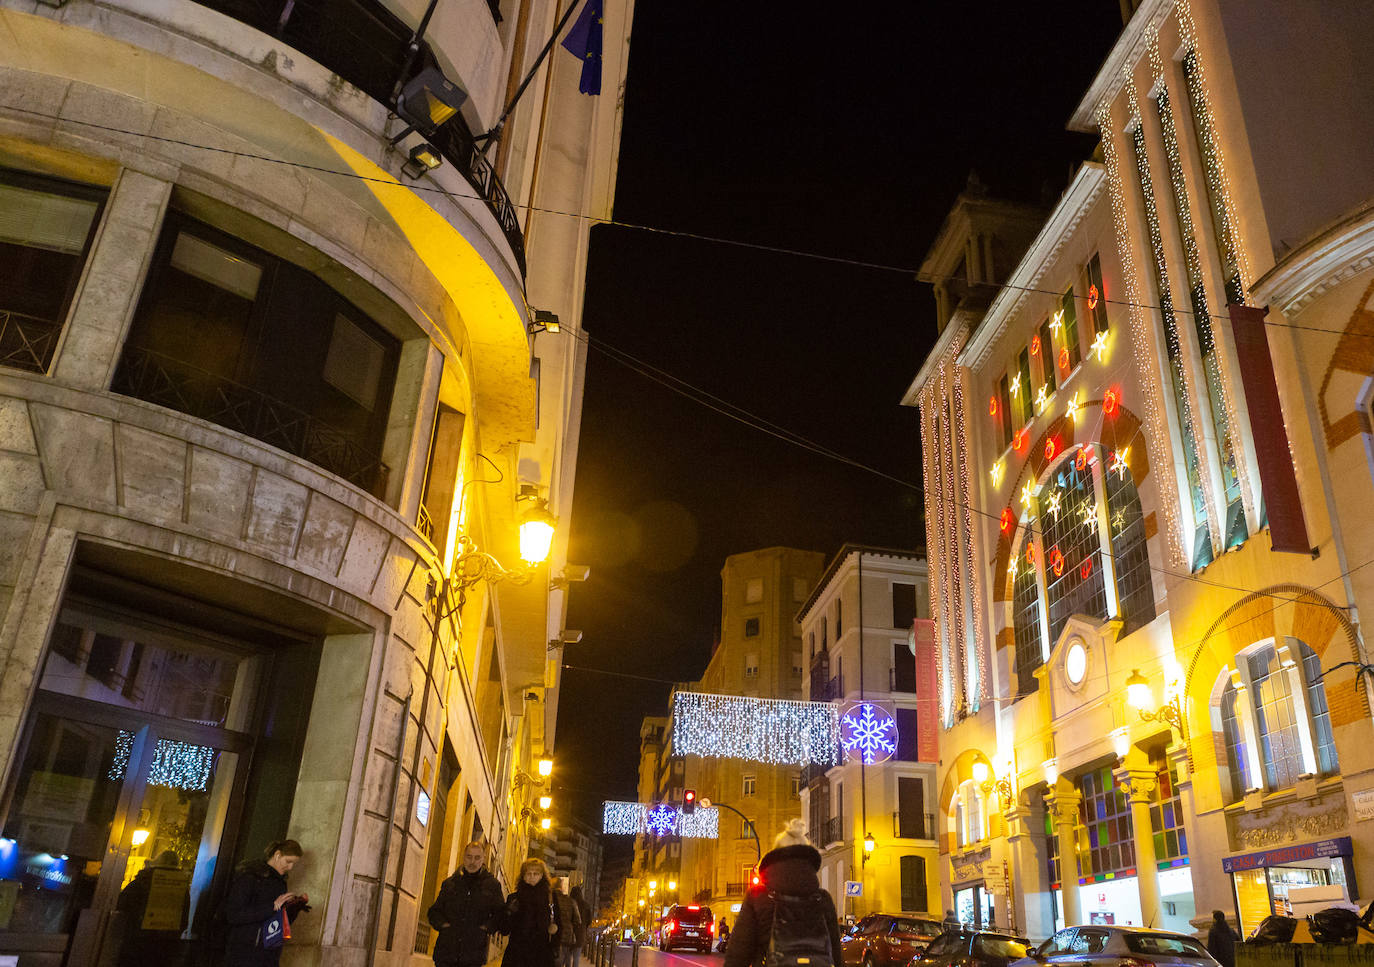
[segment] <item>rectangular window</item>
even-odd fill
[[[799,679],[803,673],[803,657],[801,651],[793,652],[792,659],[792,676]]]
[[[1034,391],[1031,372],[1029,346],[1022,348],[1016,358],[1015,372],[1012,378],[1012,398],[1015,426],[1018,430],[1033,419],[1033,401]]]
[[[1080,787],[1083,797],[1083,814],[1086,818],[1087,850],[1080,853],[1081,858],[1088,861],[1088,869],[1082,871],[1085,876],[1092,874],[1122,874],[1135,869],[1135,859],[1131,816],[1125,794],[1114,781],[1111,767],[1104,767],[1081,776]]]
[[[901,908],[903,912],[928,913],[927,889],[925,863],[924,857],[917,855],[908,855],[899,857],[901,899]]]
[[[842,599],[837,598],[835,604],[835,633],[837,640],[842,632]]]
[[[933,830],[927,829],[925,812],[924,781],[918,777],[898,777],[898,836],[902,838],[925,839],[932,837]]]
[[[757,617],[751,617],[746,619],[744,633],[745,637],[757,637],[760,633],[760,619]]]
[[[1054,319],[1060,326],[1061,345],[1057,355],[1057,364],[1060,369],[1061,381],[1076,369],[1081,361],[1081,344],[1076,314],[1076,307],[1073,288],[1071,286],[1061,298],[1059,308]]]
[[[892,599],[893,627],[904,630],[911,629],[917,616],[916,599],[916,585],[901,583],[893,583],[892,588]]]
[[[897,708],[894,713],[897,729],[897,750],[895,758],[901,761],[919,761],[917,736],[918,714],[917,709]]]
[[[801,788],[801,779],[799,774],[792,774],[790,778],[791,797],[799,800]]]
[[[1188,857],[1188,848],[1183,813],[1178,789],[1176,768],[1161,762],[1154,762],[1158,770],[1158,784],[1151,797],[1150,811],[1154,844],[1157,862],[1170,861]]]
[[[38,373],[47,372],[96,228],[107,191],[103,189],[0,169],[0,365]]]
[[[1010,382],[1007,374],[1003,373],[999,378],[995,387],[996,415],[1003,449],[1011,445],[1014,432],[1012,424],[1011,407],[1009,386]]]
[[[747,678],[757,678],[759,674],[759,656],[756,654],[748,654],[745,658],[744,676]]]
[[[1049,495],[1040,499],[1040,524],[1043,536],[1043,571],[1047,590],[1048,637],[1051,642],[1057,641],[1069,617],[1075,614],[1088,615],[1100,620],[1107,617],[1107,602],[1101,557],[1101,538],[1099,533],[1092,459],[1074,460],[1064,461],[1048,488]],[[1079,450],[1080,456],[1091,451]]]
[[[1100,262],[1100,254],[1095,253],[1086,265],[1084,272],[1087,285],[1085,301],[1094,334],[1107,331],[1109,327],[1106,297]]]
[[[752,774],[745,774],[742,780],[742,794],[747,797],[751,797],[756,795],[756,775]]]
[[[763,597],[763,580],[760,578],[753,578],[746,581],[745,594],[745,603],[758,603],[762,601]]]
[[[1050,320],[1046,319],[1040,325],[1035,346],[1039,349],[1036,354],[1037,362],[1040,372],[1040,383],[1044,387],[1046,399],[1056,391],[1057,386],[1055,372],[1055,354],[1053,334]]]
[[[905,642],[893,642],[893,653],[892,690],[900,692],[916,692],[916,676],[915,661],[908,646]]]
[[[387,469],[380,460],[401,348],[401,342],[349,302],[324,279],[290,261],[177,212],[169,212],[112,385],[113,391],[207,420],[293,454],[378,496],[385,492]]]

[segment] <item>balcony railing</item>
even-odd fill
[[[252,388],[202,370],[168,356],[133,347],[126,347],[111,388],[114,392],[141,399],[223,426],[295,455],[377,496],[384,492],[388,470],[378,454],[362,445],[356,438],[307,413]]]
[[[908,824],[907,828],[902,827],[900,811],[894,811],[892,815],[893,819],[893,836],[900,838],[923,839],[935,839],[935,816],[930,813],[918,814],[920,822],[916,824]]]
[[[749,885],[748,882],[742,881],[737,882],[730,882],[726,883],[726,897],[742,896],[746,893]]]
[[[62,327],[62,323],[0,308],[0,365],[16,368],[43,374],[51,362],[58,337]]]
[[[275,37],[315,61],[390,109],[393,91],[407,65],[407,49],[413,31],[378,0],[196,0],[200,4]],[[487,159],[477,150],[473,137],[460,116],[455,116],[430,139],[442,156],[462,174],[495,217],[513,251],[522,276],[526,269],[522,232],[512,202]],[[412,74],[435,59],[427,43],[421,41],[421,49],[408,70]]]
[[[837,675],[822,684],[817,691],[817,686],[813,683],[810,699],[814,701],[835,701],[844,695],[842,675]]]
[[[841,841],[843,837],[843,816],[836,816],[830,818],[817,829],[811,830],[811,837],[817,847],[822,848],[832,843]]]

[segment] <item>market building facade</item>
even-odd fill
[[[203,956],[233,866],[288,836],[306,849],[290,881],[314,906],[297,924],[284,963],[425,963],[432,938],[421,914],[470,837],[490,842],[495,872],[509,884],[538,827],[536,801],[550,780],[536,763],[552,753],[565,594],[566,543],[585,357],[579,329],[588,222],[530,212],[610,213],[631,3],[606,2],[601,98],[578,93],[584,63],[557,49],[484,154],[474,135],[494,128],[560,14],[553,2],[400,3],[70,2],[51,6],[5,0],[0,8],[0,652],[0,953],[27,965],[111,963],[137,949],[146,961],[172,964]],[[543,565],[518,545],[517,522],[563,517]]]
[[[946,903],[969,923],[993,922],[1044,937],[1061,924],[1134,923],[1189,930],[1223,908],[1248,932],[1264,915],[1367,894],[1374,871],[1374,838],[1365,822],[1373,784],[1369,685],[1355,669],[1368,660],[1357,617],[1367,599],[1370,356],[1363,346],[1371,305],[1369,118],[1343,97],[1351,72],[1308,70],[1314,47],[1332,51],[1371,28],[1368,11],[1347,10],[1325,22],[1280,4],[1158,0],[1138,5],[1070,125],[1102,138],[1025,252],[1009,264],[983,257],[953,213],[925,268],[957,291],[938,305],[940,337],[904,401],[920,407],[942,716],[941,849]],[[1302,73],[1301,90],[1265,85],[1276,62]],[[1291,133],[1338,127],[1330,142]],[[1002,237],[1018,237],[1022,222],[1008,217]]]

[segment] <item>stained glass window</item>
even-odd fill
[[[1158,785],[1151,799],[1150,812],[1156,859],[1159,864],[1188,858],[1188,847],[1181,803],[1177,785],[1177,770],[1172,764],[1156,763],[1158,767]]]
[[[1116,786],[1110,766],[1084,774],[1080,779],[1080,789],[1083,796],[1083,814],[1087,837],[1087,853],[1092,874],[1129,873],[1134,872],[1135,860],[1131,818],[1126,795]]]

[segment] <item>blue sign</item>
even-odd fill
[[[861,881],[845,881],[845,897],[861,897],[863,893]]]
[[[1352,837],[1347,836],[1235,856],[1223,858],[1223,871],[1227,873],[1241,872],[1254,869],[1281,865],[1293,862],[1353,855]]]

